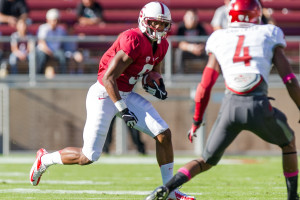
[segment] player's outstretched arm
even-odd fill
[[[287,58],[284,53],[284,51],[282,47],[276,47],[274,53],[273,62],[276,68],[284,83],[285,84],[290,96],[297,106],[300,111],[300,88],[299,83],[296,77],[291,68]]]
[[[209,54],[209,59],[207,65],[204,70],[201,81],[198,85],[195,96],[195,108],[192,127],[188,133],[188,138],[191,142],[193,141],[193,137],[196,137],[195,133],[202,123],[203,115],[205,111],[209,101],[211,90],[217,79],[219,75],[220,71],[220,67],[218,62],[213,53]]]

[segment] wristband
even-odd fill
[[[120,100],[114,103],[116,107],[118,110],[119,111],[121,111],[127,108],[127,106],[123,99]]]
[[[289,80],[296,78],[295,74],[293,73],[291,73],[289,74],[282,78],[282,79],[285,85]]]
[[[202,122],[202,120],[200,121],[196,121],[193,117],[193,124],[197,126],[200,126]]]

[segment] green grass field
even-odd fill
[[[160,170],[155,161],[155,157],[151,156],[104,156],[97,162],[89,166],[61,165],[52,166],[45,172],[39,185],[34,187],[29,183],[29,172],[35,155],[21,157],[13,156],[8,158],[4,157],[0,157],[0,200],[46,200],[101,199],[119,200],[130,199],[130,200],[137,199],[141,200],[155,188],[161,184]],[[181,191],[194,195],[199,200],[273,200],[286,199],[286,188],[281,166],[281,158],[279,157],[224,157],[220,164],[209,171],[199,175],[183,186]],[[192,157],[175,157],[175,171],[179,168]],[[244,160],[244,164],[240,163]]]

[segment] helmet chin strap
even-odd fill
[[[157,39],[157,44],[160,44],[161,42],[161,35],[159,33],[157,36],[158,41]]]
[[[157,40],[157,44],[160,44],[161,42],[161,41],[163,34],[162,32],[153,32],[153,36],[156,36]]]

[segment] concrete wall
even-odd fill
[[[35,88],[27,89],[16,89],[12,88],[10,91],[10,140],[11,150],[36,150],[43,147],[49,150],[58,150],[68,146],[82,146],[82,132],[85,122],[86,115],[85,104],[86,93],[88,89],[39,89]],[[193,112],[193,101],[189,98],[191,90],[187,89],[168,89],[169,97],[166,101],[159,101],[150,96],[142,90],[137,90],[137,92],[145,96],[152,102],[154,106],[169,125],[174,137],[172,137],[174,150],[180,153],[193,153],[194,146],[187,139],[187,132],[191,125]],[[278,153],[280,149],[276,146],[266,143],[254,135],[248,132],[242,132],[230,146],[225,153],[236,154],[259,153]],[[300,131],[300,127],[298,123],[299,117],[299,112],[297,108],[290,98],[285,88],[280,88],[276,89],[270,89],[269,96],[275,97],[276,101],[271,101],[272,105],[280,109],[287,115],[290,126],[294,129],[297,137]],[[212,91],[211,101],[208,106],[206,116],[206,130],[209,132],[217,115],[224,89],[222,88],[217,88]],[[147,152],[154,152],[155,148],[154,140],[145,134],[142,134],[142,138],[146,143]],[[128,150],[134,150],[130,137],[128,140]],[[297,140],[298,149],[300,146],[300,136]],[[115,148],[115,141],[112,147]]]

